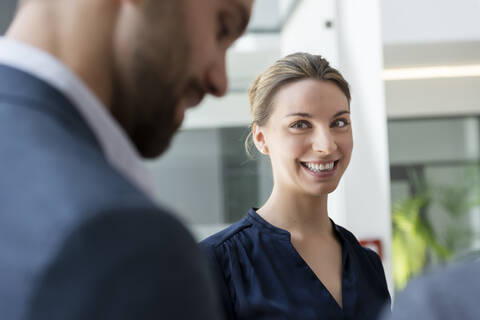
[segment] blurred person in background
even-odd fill
[[[384,320],[409,320],[413,319],[432,320],[449,320],[453,319],[472,320],[480,318],[480,307],[478,295],[480,291],[480,261],[465,262],[455,265],[449,266],[443,269],[413,280],[395,301],[392,314],[388,307],[385,312]]]
[[[257,150],[269,157],[273,172],[274,187],[268,200],[260,209],[250,208],[245,218],[226,229],[204,240],[201,244],[206,251],[217,274],[228,319],[377,319],[383,307],[390,302],[383,266],[378,255],[371,250],[361,247],[354,235],[329,219],[327,205],[329,194],[335,190],[349,163],[353,146],[350,112],[350,94],[348,82],[320,56],[303,53],[296,53],[279,60],[257,78],[250,91],[250,105],[252,116],[251,137]]]
[[[206,93],[221,97],[226,91],[225,52],[244,31],[250,16],[252,0],[23,0],[6,36],[0,39],[0,305],[1,319],[220,319],[220,307],[206,261],[186,228],[156,203],[149,178],[141,162],[141,157],[150,158],[158,156],[167,148],[174,133],[181,125],[185,110],[198,104]]]

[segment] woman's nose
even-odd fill
[[[338,148],[338,147],[335,140],[330,131],[331,130],[325,129],[317,129],[313,137],[312,148],[314,151],[329,154],[335,152]]]

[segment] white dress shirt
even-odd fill
[[[93,132],[99,143],[108,162],[130,181],[154,200],[155,195],[153,183],[138,153],[126,134],[101,102],[80,78],[75,75],[72,71],[53,56],[37,48],[18,41],[0,37],[0,63],[26,72],[42,80],[58,90],[68,98],[77,109]]]

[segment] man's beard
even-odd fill
[[[123,67],[127,69],[122,73],[118,68],[113,78],[113,92],[111,113],[128,135],[142,157],[147,158],[157,157],[167,149],[173,136],[181,124],[177,119],[177,109],[182,98],[185,94],[191,83],[196,83],[188,73],[190,69],[191,50],[187,34],[180,22],[184,20],[180,13],[173,14],[177,19],[170,18],[166,23],[161,35],[157,34],[146,28],[132,44],[135,48]],[[176,36],[172,39],[172,30],[176,30]]]
[[[161,76],[151,69],[149,69],[149,64],[137,61],[134,86],[130,91],[118,84],[115,88],[120,89],[115,92],[111,110],[113,115],[128,135],[142,157],[147,158],[153,158],[158,156],[167,149],[173,136],[181,124],[176,122],[176,110],[180,100],[179,86],[177,80]]]

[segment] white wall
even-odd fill
[[[221,127],[242,126],[246,126],[250,123],[251,117],[250,117],[248,97],[246,92],[233,92],[222,98],[215,98],[210,96],[206,97],[200,105],[191,110],[187,111],[184,123],[182,129],[204,128]]]
[[[479,15],[480,17],[480,1],[476,0],[401,0],[382,0],[383,32],[383,43],[388,44],[413,43],[436,42],[456,42],[463,41],[480,40]]]
[[[335,1],[331,0],[302,0],[284,28],[282,34],[281,54],[282,56],[299,51],[303,51],[315,54],[319,54],[326,58],[333,65],[337,65],[338,52],[337,49],[337,35],[334,28],[327,28],[325,23],[330,22],[335,24],[336,16],[335,5]]]
[[[385,85],[387,94],[388,114],[390,119],[399,118],[426,117],[446,116],[475,115],[480,114],[480,77],[475,77],[471,78],[455,78],[416,80],[387,81]]]
[[[480,64],[480,0],[405,0],[401,1],[393,0],[382,0],[383,37],[385,58],[385,68],[394,68],[428,66],[470,65]],[[386,81],[386,95],[388,115],[390,119],[399,118],[432,117],[457,115],[480,115],[480,96],[479,92],[480,77],[475,78],[458,78],[390,81]]]

